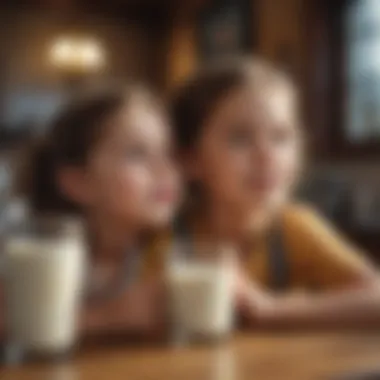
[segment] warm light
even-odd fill
[[[104,65],[104,57],[103,52],[99,45],[97,44],[93,41],[88,41],[83,44],[80,53],[82,64],[96,68]]]
[[[53,46],[51,50],[51,58],[54,63],[58,64],[65,61],[69,60],[71,56],[73,53],[73,47],[70,41],[62,39],[62,40],[56,42]]]
[[[95,71],[101,69],[105,63],[105,55],[102,46],[96,40],[80,38],[61,38],[54,43],[51,48],[49,54],[49,58],[52,64],[62,70],[75,71]]]

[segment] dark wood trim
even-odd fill
[[[168,11],[171,5],[171,0],[154,1],[148,0],[111,0],[107,1],[99,0],[72,0],[66,1],[44,0],[3,0],[0,5],[0,11],[33,12],[49,12],[58,14],[62,17],[79,19],[85,15],[91,15],[123,20],[126,22],[143,24],[147,27],[153,24],[156,25],[164,23],[168,15]]]
[[[304,104],[305,110],[305,117],[308,133],[312,140],[316,151],[320,154],[325,154],[331,152],[331,140],[330,136],[333,125],[331,115],[332,111],[331,86],[331,51],[328,41],[329,35],[328,24],[326,21],[327,14],[325,1],[314,0],[307,3],[305,14],[304,27],[306,32],[304,41],[306,57],[306,80],[305,100]]]

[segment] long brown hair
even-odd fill
[[[186,81],[177,91],[174,95],[171,108],[174,139],[180,155],[184,152],[188,157],[194,154],[193,150],[203,133],[208,120],[223,99],[232,92],[246,87],[250,87],[259,94],[265,89],[282,89],[292,100],[298,113],[298,91],[291,78],[273,65],[259,58],[238,58],[220,62],[216,62],[202,68]],[[190,180],[187,185],[189,196],[187,200],[190,204],[197,202],[203,197],[202,184],[197,181]],[[304,135],[298,127],[301,138],[301,149],[300,156],[304,162],[305,152],[305,140]]]
[[[94,93],[87,94],[79,99],[74,100],[61,111],[54,120],[45,137],[34,143],[26,157],[26,161],[19,173],[16,187],[18,192],[29,200],[32,211],[38,212],[63,213],[77,213],[81,211],[79,206],[63,195],[57,183],[57,172],[60,168],[68,166],[72,167],[85,165],[94,147],[106,132],[107,121],[123,107],[129,104],[131,98],[139,97],[161,111],[162,109],[157,99],[145,88],[138,86],[130,86],[128,87],[103,89]]]
[[[293,83],[289,77],[279,69],[267,62],[257,58],[246,59],[242,58],[238,58],[219,63],[215,63],[208,66],[204,67],[182,85],[175,94],[172,104],[172,111],[175,140],[179,149],[184,150],[193,148],[202,133],[207,120],[224,97],[234,90],[247,86],[252,86],[259,91],[266,86],[276,86],[286,89],[291,97],[297,98],[297,92]]]

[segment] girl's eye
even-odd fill
[[[277,144],[285,144],[290,143],[294,140],[295,136],[293,131],[288,129],[279,129],[272,132],[272,141]]]
[[[247,145],[251,143],[251,134],[249,131],[242,129],[235,129],[237,130],[231,132],[228,137],[228,142],[231,146],[236,147],[246,146]]]
[[[124,150],[124,157],[127,159],[134,160],[138,160],[145,159],[148,155],[148,154],[147,150],[140,146],[141,147],[138,146],[134,147],[129,147]]]

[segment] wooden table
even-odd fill
[[[228,343],[215,347],[207,347],[203,346],[183,348],[175,348],[166,346],[145,348],[122,345],[92,348],[79,353],[72,362],[58,365],[30,365],[19,368],[1,368],[0,379],[5,380],[135,380],[235,380],[239,379],[256,380],[279,379],[283,380],[292,379],[300,380],[317,379],[340,379],[341,373],[372,369],[380,369],[380,332],[351,333],[275,334],[244,334],[237,336]]]

